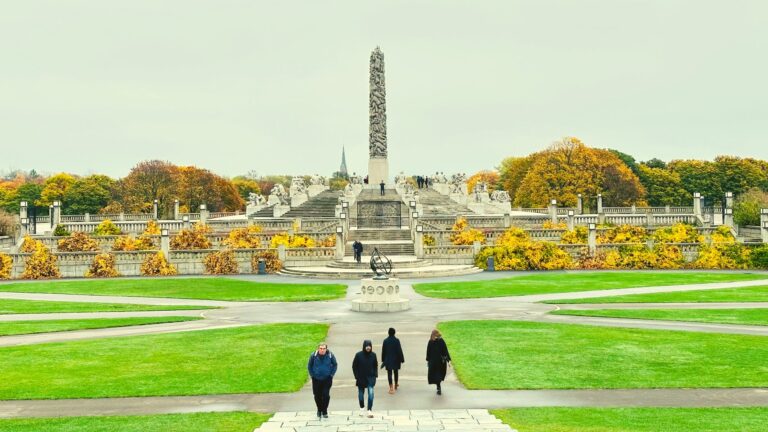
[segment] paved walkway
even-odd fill
[[[446,300],[425,298],[414,292],[408,281],[401,281],[401,295],[411,300],[412,310],[388,314],[366,314],[351,311],[349,301],[356,297],[359,284],[351,282],[345,299],[321,302],[269,303],[229,302],[130,297],[5,293],[0,293],[0,298],[136,303],[141,304],[186,304],[218,306],[222,309],[166,312],[162,315],[198,314],[206,318],[202,321],[67,332],[0,337],[0,346],[95,338],[185,331],[274,322],[318,322],[332,324],[327,341],[340,363],[332,393],[331,409],[345,410],[357,408],[356,390],[349,365],[365,339],[372,339],[377,352],[389,326],[395,327],[403,345],[406,357],[400,380],[401,388],[395,395],[388,395],[385,375],[379,378],[375,403],[376,410],[392,411],[407,407],[414,410],[471,409],[531,406],[768,406],[768,389],[675,389],[480,391],[464,389],[450,370],[441,396],[434,395],[434,387],[426,385],[425,347],[431,330],[440,321],[467,319],[499,319],[690,331],[761,335],[768,336],[768,326],[752,326],[551,315],[546,314],[558,308],[596,308],[598,305],[549,305],[537,301],[570,298],[588,298],[641,293],[666,292],[765,285],[768,281],[759,281],[638,288],[483,299]],[[176,397],[118,398],[79,400],[0,401],[0,417],[126,414],[246,410],[276,412],[312,411],[314,407],[310,386],[306,385],[301,391],[289,394],[221,395]],[[484,273],[450,280],[484,280],[510,276],[502,273]],[[697,304],[703,307],[767,307],[767,303],[729,304]],[[295,281],[284,277],[259,277],[260,281]],[[646,305],[611,305],[600,308],[641,307]],[[5,315],[1,319],[21,319],[30,315]],[[242,275],[240,279],[257,279]],[[655,308],[669,305],[652,304]]]

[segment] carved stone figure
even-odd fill
[[[311,177],[310,182],[311,185],[318,185],[320,186],[325,185],[325,178],[316,174]]]
[[[249,202],[253,203],[255,205],[260,205],[265,203],[266,201],[265,197],[263,195],[254,193],[255,192],[250,192],[249,195]]]
[[[376,157],[387,157],[386,116],[386,96],[384,72],[384,57],[382,52],[378,46],[371,54],[370,61],[369,116],[369,155],[371,158]]]
[[[299,176],[294,176],[291,181],[290,192],[291,196],[302,193],[306,193],[306,186],[303,177]]]
[[[270,192],[270,197],[274,196],[279,200],[280,204],[285,205],[289,205],[289,198],[282,184],[276,183],[272,188]]]
[[[350,184],[357,184],[362,185],[363,183],[362,178],[354,173],[353,174],[350,178]]]

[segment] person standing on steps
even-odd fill
[[[354,255],[355,260],[358,264],[361,263],[361,258],[363,250],[363,245],[359,240],[355,240],[353,243],[353,247]]]
[[[395,336],[396,330],[393,328],[389,328],[388,333],[389,336],[383,341],[381,353],[381,367],[386,368],[390,394],[394,394],[399,386],[398,379],[399,370],[404,362],[404,357],[400,341]]]
[[[332,384],[333,378],[337,370],[337,362],[333,354],[329,351],[325,342],[321,342],[318,346],[317,350],[310,355],[307,367],[310,376],[312,380],[312,388],[317,410],[317,415],[318,419],[322,417],[328,418],[328,407],[330,399],[330,391]]]
[[[363,349],[355,355],[352,366],[353,372],[358,390],[358,397],[360,409],[360,416],[364,416],[366,412],[365,410],[364,399],[365,390],[368,389],[367,410],[367,417],[373,418],[372,408],[374,397],[374,388],[378,374],[378,362],[376,354],[372,350],[372,343],[370,339],[363,342]]]
[[[437,395],[442,395],[441,382],[445,380],[448,365],[450,365],[451,359],[447,346],[440,333],[436,328],[431,333],[430,339],[427,346],[426,360],[428,364],[428,384],[436,384],[437,390]]]
[[[380,187],[380,195],[383,196],[385,195],[385,184],[384,180],[382,180],[379,185]]]

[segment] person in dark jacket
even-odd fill
[[[372,350],[372,342],[366,339],[363,343],[363,349],[355,355],[352,366],[353,372],[358,390],[358,397],[360,409],[360,416],[365,415],[364,395],[366,389],[368,390],[367,411],[367,417],[373,418],[372,408],[374,396],[374,388],[378,372],[378,362],[376,354]]]
[[[451,361],[450,355],[445,342],[442,338],[440,332],[435,328],[431,334],[427,347],[426,360],[428,364],[428,384],[436,384],[437,390],[437,395],[441,395],[441,382],[445,379],[447,368]]]
[[[326,342],[321,342],[318,346],[317,350],[310,355],[307,367],[310,376],[312,380],[312,387],[314,398],[317,408],[317,418],[321,417],[328,418],[328,407],[330,399],[330,391],[332,384],[333,378],[337,370],[337,362],[333,354],[328,350]]]
[[[363,250],[363,245],[359,240],[355,240],[353,243],[354,258],[357,263],[360,263],[361,261],[362,254]]]
[[[382,368],[386,368],[389,386],[389,393],[392,394],[396,391],[399,386],[398,381],[398,374],[402,363],[404,363],[404,357],[400,341],[395,336],[396,330],[393,328],[389,328],[388,332],[389,336],[383,341],[381,353]]]

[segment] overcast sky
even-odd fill
[[[497,166],[504,157],[527,155],[566,135],[578,136],[590,147],[615,148],[639,159],[711,159],[720,153],[768,159],[768,54],[768,1],[622,0],[436,1],[311,1],[3,0],[0,18],[0,168],[124,176],[139,160],[156,159],[199,166],[230,177],[253,170],[260,174],[329,174],[338,169],[343,145],[350,171],[366,172],[368,152],[368,72],[370,51],[379,44],[385,54],[390,173],[472,172]]]

